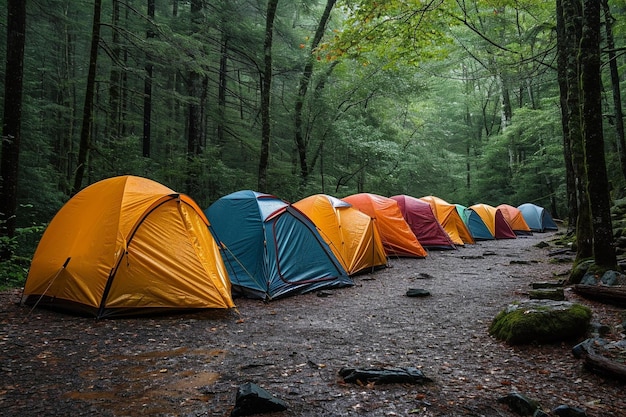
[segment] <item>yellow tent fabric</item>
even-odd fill
[[[458,245],[471,244],[475,243],[471,233],[459,215],[456,206],[438,197],[432,196],[426,196],[419,199],[429,203],[433,211],[439,222],[455,244]]]
[[[148,179],[134,176],[121,176],[100,181],[84,189],[68,201],[53,218],[37,247],[25,285],[23,299],[26,304],[55,307],[102,317],[142,313],[165,309],[227,308],[234,307],[230,290],[230,282],[217,245],[208,229],[209,223],[202,211],[190,197],[175,192],[163,185]]]
[[[524,218],[521,211],[516,207],[506,204],[499,204],[496,208],[500,210],[504,217],[507,222],[513,231],[517,234],[525,235],[532,234],[531,230]]]
[[[352,275],[362,271],[380,266],[386,265],[387,261],[386,255],[379,232],[371,217],[354,208],[348,203],[334,197],[323,194],[315,194],[292,204],[314,222],[320,233],[348,274]]]

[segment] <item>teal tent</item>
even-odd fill
[[[339,262],[310,219],[290,204],[274,196],[249,190],[243,190],[224,196],[212,204],[205,212],[211,224],[211,231],[222,248],[222,254],[232,286],[233,295],[267,300],[324,289],[351,286],[353,282]]]
[[[476,241],[483,240],[492,240],[495,238],[487,226],[479,215],[472,209],[468,207],[458,204],[456,204],[456,208],[459,215],[469,230],[473,237]]]
[[[528,225],[532,232],[544,232],[550,230],[557,231],[558,227],[554,221],[550,213],[544,208],[531,203],[526,203],[517,207],[521,212],[524,219]]]

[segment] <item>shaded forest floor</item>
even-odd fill
[[[275,416],[515,416],[496,399],[515,390],[539,401],[546,412],[561,404],[584,408],[589,416],[622,416],[626,407],[623,384],[589,373],[570,351],[575,342],[552,345],[511,347],[490,337],[487,330],[494,316],[511,301],[526,299],[530,282],[562,279],[572,265],[555,262],[548,256],[554,233],[516,239],[483,242],[453,251],[431,252],[427,259],[391,259],[389,268],[356,277],[354,287],[293,297],[268,303],[237,298],[237,311],[214,311],[158,317],[97,321],[18,305],[21,293],[17,290],[0,293],[0,415],[79,416],[228,416],[234,404],[237,387],[252,380],[289,405],[289,410]],[[423,385],[396,384],[364,386],[344,383],[337,373],[343,367],[389,367],[417,367],[434,382]],[[595,320],[614,327],[621,322],[623,309],[582,300],[567,290],[567,297],[591,306]],[[428,298],[405,297],[409,288],[424,288],[432,293]],[[541,241],[551,244],[546,249],[535,246]]]

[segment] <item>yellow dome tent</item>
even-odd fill
[[[350,203],[325,194],[317,194],[305,198],[292,205],[297,208],[311,219],[339,261],[350,275],[379,266],[387,265],[387,258],[379,232],[372,218],[366,214],[352,207]]]
[[[451,204],[441,198],[433,196],[426,196],[419,199],[430,204],[433,211],[439,222],[450,237],[455,245],[471,244],[476,243],[471,234],[471,233],[459,215],[455,204]]]
[[[230,283],[217,245],[208,229],[209,223],[202,211],[192,199],[151,180],[133,176],[121,176],[103,180],[85,188],[69,200],[57,213],[45,231],[34,255],[22,297],[25,304],[46,306],[95,316],[99,318],[171,310],[234,307],[230,290]]]
[[[470,206],[469,208],[475,211],[479,215],[496,239],[511,239],[516,238],[516,235],[506,220],[500,209],[489,205],[480,203]]]

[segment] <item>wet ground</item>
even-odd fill
[[[0,293],[0,415],[13,416],[230,416],[238,386],[251,380],[288,404],[289,410],[272,416],[516,416],[496,399],[511,392],[519,392],[539,401],[546,412],[563,403],[585,409],[589,416],[623,416],[626,405],[622,384],[587,372],[571,352],[573,342],[554,345],[512,347],[490,337],[487,330],[492,319],[508,302],[525,299],[531,282],[562,279],[571,265],[555,262],[547,254],[554,249],[553,234],[537,234],[531,237],[478,243],[455,251],[431,252],[426,259],[392,259],[387,269],[355,277],[355,287],[302,295],[266,303],[255,300],[236,299],[237,309],[160,317],[107,320],[98,321],[19,305],[20,290]],[[337,373],[343,367],[393,367],[417,367],[434,382],[423,384],[358,385],[344,383]],[[569,298],[592,306],[595,320],[613,326],[621,322],[622,309],[581,300],[568,291]],[[424,288],[432,295],[420,298],[406,297],[407,289]],[[541,241],[551,244],[546,249],[534,246]]]

